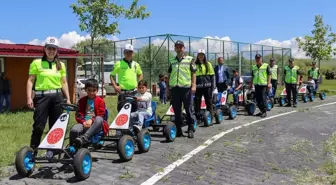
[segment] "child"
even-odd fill
[[[132,112],[131,115],[133,126],[137,131],[141,131],[144,121],[144,119],[146,119],[152,116],[152,110],[151,106],[152,98],[152,94],[148,92],[147,91],[147,82],[143,80],[142,80],[138,82],[137,93],[135,96],[137,99],[138,104],[138,108],[136,112]]]
[[[242,90],[243,80],[239,75],[238,70],[235,70],[234,68],[233,73],[233,77],[231,79],[231,83],[229,87],[227,88],[229,89],[228,92],[229,94],[233,94],[234,102],[236,105],[238,102],[238,95],[241,91]]]
[[[313,76],[309,76],[307,82],[307,87],[309,94],[310,94],[314,93],[316,86],[315,82],[312,77]]]
[[[94,135],[99,133],[103,130],[105,135],[107,135],[109,127],[105,120],[103,119],[105,116],[105,104],[104,100],[100,97],[96,96],[98,91],[98,81],[95,79],[88,79],[85,84],[85,89],[87,96],[82,97],[78,102],[79,109],[76,113],[75,118],[78,124],[74,125],[70,132],[70,143],[75,145],[76,147],[80,147],[88,143],[90,138]]]
[[[158,83],[160,90],[160,100],[162,104],[166,104],[166,84],[165,80],[164,75],[160,74],[159,77],[160,82]]]

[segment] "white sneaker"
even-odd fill
[[[133,127],[138,131],[140,132],[142,128],[142,126],[138,125],[134,125]]]

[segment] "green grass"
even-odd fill
[[[32,129],[33,119],[33,111],[27,111],[25,112],[21,112],[0,114],[0,138],[1,136],[0,145],[1,150],[0,153],[0,167],[4,166],[13,165],[15,158],[16,152],[22,147],[26,145],[29,146]],[[109,118],[109,123],[111,123],[115,117],[117,113],[116,107],[117,103],[117,98],[118,97],[114,96],[105,98],[106,105],[110,113]],[[162,116],[167,110],[169,105],[158,104],[157,113]],[[71,127],[76,123],[74,117],[74,113],[71,113],[70,122],[68,126],[67,133],[67,137]],[[48,130],[48,126],[46,126],[44,135]],[[159,101],[155,96],[154,101]]]

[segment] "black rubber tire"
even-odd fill
[[[237,112],[237,107],[234,105],[233,105],[228,108],[229,114],[229,118],[232,120],[236,118]],[[234,117],[232,114],[232,113],[234,109],[236,113]]]
[[[86,148],[82,148],[78,150],[74,157],[73,166],[74,171],[75,175],[78,180],[83,180],[87,179],[90,175],[92,168],[92,157],[90,151]],[[89,172],[86,175],[83,171],[83,164],[82,166],[83,160],[85,155],[89,155],[90,161],[91,161],[90,168]]]
[[[138,149],[140,153],[145,153],[149,151],[151,144],[151,139],[149,131],[146,129],[142,129],[137,135],[137,143]],[[145,135],[149,135],[149,140],[150,138],[149,143],[150,141],[149,146],[148,148],[145,148],[144,143],[144,137]]]
[[[253,115],[256,109],[256,104],[252,102],[250,102],[249,104],[248,102],[247,109],[248,115]],[[254,108],[253,111],[251,108],[250,110],[250,105],[251,107],[253,103],[254,105],[253,104]]]
[[[163,135],[166,139],[167,142],[173,142],[175,140],[176,136],[176,134],[174,138],[171,137],[170,132],[172,128],[175,128],[175,131],[177,131],[176,125],[172,122],[168,122],[165,126],[163,131]]]
[[[129,161],[133,158],[134,154],[135,143],[132,137],[128,135],[123,135],[125,136],[122,136],[118,142],[117,148],[117,152],[120,158],[123,162],[125,162]],[[132,142],[133,146],[133,151],[132,155],[128,157],[126,156],[125,147],[124,147],[126,143],[129,139]]]
[[[202,118],[204,119],[202,120],[205,127],[209,127],[212,123],[212,118],[209,111],[205,111],[203,114]],[[208,122],[208,118],[210,115],[211,119],[210,123]]]
[[[31,170],[26,170],[25,166],[24,165],[24,159],[27,153],[31,152],[32,154],[33,155],[34,155],[34,151],[31,147],[25,146],[18,151],[16,155],[15,164],[16,170],[20,176],[24,177],[28,177],[33,173],[35,166],[35,162]]]
[[[215,117],[216,121],[216,124],[221,124],[222,120],[223,122],[223,116],[224,118],[223,113],[224,112],[220,109],[216,109]],[[220,118],[221,115],[221,120]]]

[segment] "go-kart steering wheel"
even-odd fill
[[[79,109],[77,105],[64,103],[61,103],[60,106],[64,109],[68,111],[77,111]]]
[[[128,95],[126,95],[124,96],[125,100],[126,101],[130,101],[128,100],[135,101],[137,100],[137,97]]]

